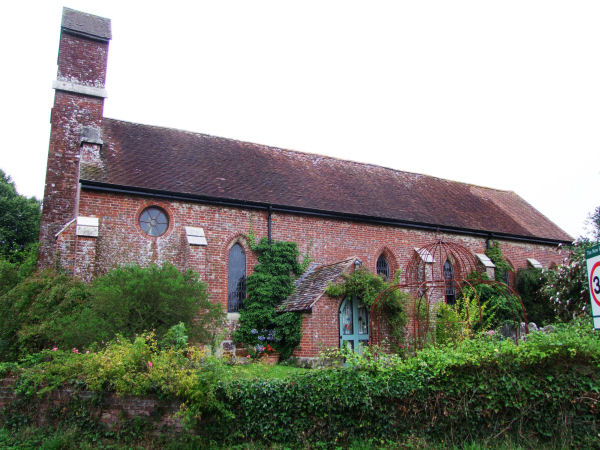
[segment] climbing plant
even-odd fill
[[[389,282],[384,281],[381,277],[372,273],[365,268],[361,267],[350,274],[343,274],[341,279],[338,283],[329,285],[326,290],[327,294],[332,297],[357,297],[363,305],[371,307],[379,294],[394,284],[398,284],[400,277],[400,271],[397,272],[393,280]],[[402,343],[405,341],[405,328],[408,318],[406,311],[406,306],[411,298],[409,294],[399,289],[394,289],[381,297],[376,306],[382,314],[388,324],[395,342]],[[400,350],[393,347],[392,350]]]
[[[513,269],[504,257],[499,243],[497,241],[493,241],[491,245],[486,249],[485,253],[495,265],[495,281],[505,282],[506,278],[506,274],[509,272],[513,272]]]
[[[299,264],[298,259],[299,255],[297,244],[293,242],[272,241],[270,244],[265,237],[256,244],[254,235],[251,230],[248,236],[249,244],[253,252],[257,255],[258,261],[253,273],[246,280],[247,298],[244,302],[244,307],[240,312],[240,325],[233,336],[237,342],[244,343],[251,353],[259,355],[270,349],[280,352],[282,359],[288,358],[295,347],[299,344],[301,336],[301,318],[298,312],[277,312],[277,306],[294,291],[294,280],[296,276],[301,274],[309,261],[306,257],[303,264]]]

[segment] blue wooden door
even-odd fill
[[[340,306],[339,315],[340,337],[340,347],[348,346],[356,352],[361,353],[361,347],[368,346],[369,334],[369,311],[366,306],[362,305],[356,297],[344,299]]]

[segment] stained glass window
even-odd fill
[[[139,223],[142,230],[147,234],[154,237],[160,236],[166,232],[169,223],[167,215],[165,211],[158,207],[153,206],[145,209],[143,211],[139,218]]]

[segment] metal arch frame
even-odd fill
[[[409,261],[405,275],[405,282],[393,284],[379,294],[375,299],[371,307],[369,318],[370,326],[369,344],[382,342],[382,323],[379,317],[377,305],[381,299],[398,289],[407,290],[413,297],[412,312],[412,323],[413,353],[430,332],[430,310],[432,294],[438,289],[442,290],[442,299],[446,302],[445,290],[449,282],[453,285],[458,293],[462,294],[465,287],[470,287],[476,299],[479,311],[479,320],[480,326],[483,330],[482,312],[480,298],[473,284],[484,284],[500,287],[505,298],[514,297],[518,299],[525,326],[525,334],[529,333],[526,310],[521,298],[515,290],[504,283],[494,280],[468,280],[467,276],[474,272],[480,272],[476,258],[467,248],[458,244],[439,240],[421,248],[415,252]],[[509,301],[515,329],[515,342],[518,346],[519,312],[516,306]],[[454,278],[450,280],[445,278],[443,267],[445,260],[450,259],[454,269]],[[424,300],[426,304],[426,317],[422,318],[416,313]],[[431,263],[427,263],[423,260],[424,250],[434,259]],[[423,266],[425,271],[425,280],[419,280],[419,272]],[[470,322],[468,309],[466,322]],[[435,277],[437,268],[439,272],[439,277]]]

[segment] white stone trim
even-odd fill
[[[54,237],[57,238],[61,234],[74,222],[75,222],[76,218],[74,218],[64,225],[58,233],[56,233]]]
[[[542,264],[540,262],[533,258],[528,258],[527,260],[530,265],[534,268],[541,269],[543,268]]]
[[[487,255],[483,254],[476,253],[476,255],[477,257],[484,266],[484,267],[489,268],[493,268],[497,267],[495,265]]]
[[[195,227],[185,226],[186,236],[189,244],[194,245],[207,246],[207,241],[203,228]]]
[[[71,82],[67,81],[57,80],[52,81],[52,88],[58,90],[77,93],[96,97],[105,98],[107,97],[107,93],[106,89],[89,86]]]
[[[98,237],[99,221],[98,217],[85,217],[81,216],[77,218],[77,225],[76,232],[77,236],[92,237]]]
[[[240,313],[238,312],[228,312],[226,316],[226,319],[229,321],[238,321],[240,317]]]

